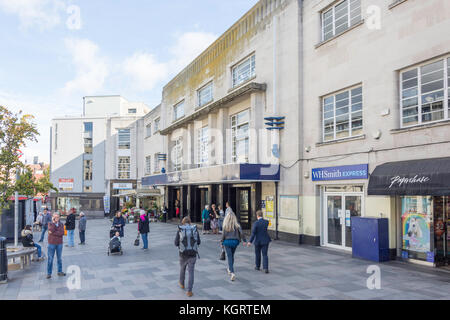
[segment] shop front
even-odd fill
[[[368,191],[368,195],[388,195],[395,198],[397,210],[397,223],[399,227],[397,231],[397,256],[401,259],[427,263],[436,266],[448,266],[450,262],[450,163],[450,157],[441,158],[385,163],[375,169],[370,178]]]

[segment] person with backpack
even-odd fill
[[[175,239],[175,246],[179,247],[180,265],[180,272],[179,285],[183,290],[185,287],[185,273],[187,268],[189,273],[189,277],[187,289],[187,296],[191,298],[193,294],[192,292],[194,280],[194,270],[197,257],[198,253],[198,247],[201,242],[198,230],[196,225],[191,225],[191,221],[188,216],[182,219],[182,225],[178,227],[178,230]]]
[[[141,214],[138,223],[138,231],[142,238],[143,244],[143,250],[148,250],[148,242],[149,224],[149,220],[148,215],[145,210],[141,210]]]
[[[74,247],[74,233],[76,225],[76,223],[75,208],[71,209],[69,214],[66,219],[65,226],[67,231],[68,243],[66,246],[67,247]]]
[[[246,242],[246,239],[241,227],[237,221],[236,215],[234,213],[230,213],[226,215],[224,220],[223,227],[222,239],[221,241],[222,245],[225,249],[227,257],[228,265],[227,271],[230,276],[231,281],[235,281],[234,264],[234,255],[237,247],[242,239],[245,246]]]

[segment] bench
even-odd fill
[[[20,269],[24,269],[25,266],[27,266],[31,265],[32,256],[37,252],[37,248],[33,247],[25,247],[21,248],[7,248],[7,261],[12,260],[12,267],[14,268],[15,263],[15,259],[20,258]],[[8,264],[8,269],[10,269],[9,266]]]

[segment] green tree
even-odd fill
[[[49,169],[45,169],[44,176],[38,179],[34,176],[32,171],[30,167],[26,166],[25,170],[20,174],[19,178],[16,183],[15,187],[15,191],[18,191],[19,194],[28,196],[33,197],[39,194],[45,195],[51,190],[58,191],[50,181],[50,176]]]
[[[13,194],[16,189],[15,182],[13,178],[18,168],[24,168],[24,164],[19,160],[19,149],[25,147],[27,142],[37,142],[37,137],[39,134],[33,121],[34,117],[32,115],[22,114],[22,110],[17,113],[10,112],[5,106],[0,106],[0,208],[4,208],[9,205],[8,200]]]

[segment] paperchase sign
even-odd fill
[[[340,180],[363,179],[368,179],[368,164],[361,164],[357,165],[353,165],[341,166],[322,168],[316,168],[312,169],[312,181],[325,181]]]

